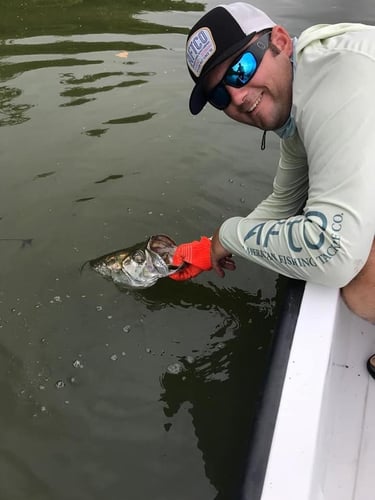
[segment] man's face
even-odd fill
[[[240,88],[236,88],[226,85],[225,87],[231,98],[230,104],[223,110],[229,117],[242,123],[257,127],[263,130],[273,130],[282,126],[289,117],[292,103],[292,81],[293,77],[290,59],[292,52],[292,41],[286,30],[279,26],[272,29],[271,41],[279,51],[278,55],[268,47],[256,72],[247,84]],[[239,55],[235,54],[215,68],[207,75],[205,85],[208,92],[220,83],[231,64]]]

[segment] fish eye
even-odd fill
[[[144,262],[146,258],[145,253],[143,250],[140,249],[135,252],[134,252],[133,256],[133,260],[138,264],[140,264]]]

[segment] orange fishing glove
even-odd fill
[[[211,258],[210,254],[211,250],[211,240],[203,235],[200,240],[182,244],[177,247],[173,257],[172,264],[175,266],[182,266],[181,269],[170,275],[169,277],[175,280],[180,281],[186,280],[194,277],[204,271],[212,269]]]

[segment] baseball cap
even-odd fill
[[[256,33],[268,28],[272,28],[275,24],[264,12],[248,3],[237,2],[229,4],[217,6],[205,14],[192,28],[189,33],[186,46],[186,61],[190,75],[194,81],[195,85],[191,94],[189,104],[190,112],[195,115],[201,111],[207,102],[207,97],[203,88],[204,78],[208,72],[246,45]]]

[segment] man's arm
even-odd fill
[[[375,182],[373,125],[375,121],[372,83],[375,79],[375,60],[353,53],[345,54],[332,52],[326,57],[317,57],[316,66],[309,61],[310,75],[307,71],[298,85],[304,89],[297,101],[297,120],[309,163],[309,185],[308,198],[301,214],[290,217],[288,205],[285,201],[288,187],[282,187],[281,193],[275,193],[245,218],[237,217],[225,221],[219,232],[220,242],[227,251],[240,255],[285,275],[330,286],[343,287],[359,272],[368,258],[374,235],[375,197],[373,191]],[[285,166],[281,163],[279,170]]]

